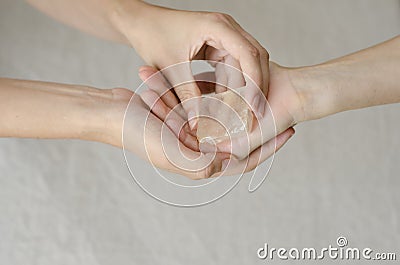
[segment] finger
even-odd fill
[[[243,172],[248,172],[254,170],[258,165],[262,163],[276,152],[281,149],[286,142],[294,135],[295,131],[293,128],[289,128],[283,132],[276,137],[272,139],[251,153],[248,159],[242,160],[235,160],[233,159],[228,162],[224,162],[223,168],[224,172],[222,172],[224,176],[239,174]]]
[[[151,90],[145,90],[140,95],[142,99],[149,107],[154,115],[155,115],[162,121],[170,128],[178,139],[186,146],[193,150],[198,151],[199,149],[198,145],[197,138],[189,133],[190,129],[188,127],[187,123],[175,112],[170,109],[161,99],[157,93]]]
[[[189,62],[178,64],[168,68],[163,69],[164,74],[168,80],[172,85],[184,108],[187,114],[189,124],[192,130],[196,128],[197,124],[197,118],[199,114],[199,108],[201,92],[194,79]]]
[[[192,179],[202,179],[209,178],[217,172],[220,172],[222,167],[222,162],[230,156],[229,154],[219,153],[202,153],[196,152],[176,140],[174,135],[171,138],[172,131],[167,130],[163,132],[162,143],[165,157],[167,158],[168,164],[163,167],[166,168],[170,168],[170,170],[179,174],[187,176]]]
[[[228,19],[237,30],[257,48],[259,52],[263,79],[262,86],[261,84],[260,88],[263,93],[263,96],[259,95],[258,105],[258,109],[256,109],[257,114],[259,114],[262,118],[265,114],[265,110],[267,103],[266,98],[268,94],[269,82],[269,55],[266,49],[252,36],[246,31],[232,18],[228,16]]]
[[[240,68],[240,63],[235,59],[231,56],[229,55],[224,58],[224,61],[225,71],[227,78],[227,87],[230,89],[236,89],[245,86],[245,81],[244,77]]]
[[[171,86],[162,74],[156,68],[149,66],[142,66],[139,70],[139,76],[144,83],[151,89],[155,91],[160,95],[162,99],[171,109],[175,107],[179,102],[178,100],[172,92],[171,90]]]
[[[247,89],[245,97],[256,112],[259,112],[260,95],[258,91],[263,83],[262,69],[258,49],[248,40],[235,29],[235,28],[227,26],[219,26],[221,27],[216,27],[214,32],[215,36],[212,36],[213,41],[208,41],[207,44],[219,49],[223,49],[227,51],[240,63],[240,67],[247,76],[245,77]],[[263,113],[258,114],[262,117]]]
[[[162,130],[162,122],[156,117],[150,115],[151,123],[153,127],[148,133],[143,136],[146,138],[146,154],[148,159],[149,159],[158,167],[166,169],[171,172],[186,176],[192,179],[203,179],[208,178],[216,172],[221,171],[222,161],[229,157],[229,154],[210,154],[212,153],[202,154],[186,146],[176,138],[172,130]],[[159,132],[162,132],[163,140],[161,143],[157,142],[157,137],[160,138]],[[134,146],[134,143],[130,145],[131,151]]]
[[[215,159],[211,160],[214,154],[208,154],[204,155],[187,147],[174,135],[173,131],[168,129],[164,130],[162,121],[146,108],[146,104],[138,94],[134,94],[131,100],[134,107],[127,113],[124,121],[125,125],[124,135],[130,135],[130,137],[124,137],[123,147],[134,152],[142,158],[147,159],[155,166],[194,179],[206,178],[210,176],[221,168],[221,161],[230,156],[225,154],[216,154]],[[172,152],[166,152],[167,149]],[[137,128],[143,128],[140,130]]]
[[[191,178],[196,180],[201,179],[206,179],[212,177],[216,177],[222,170],[223,164],[222,162],[229,158],[229,154],[223,153],[216,153],[216,156],[208,166],[201,170],[197,171],[193,173],[189,173],[186,175]],[[204,155],[206,156],[210,156],[214,154],[209,153],[207,154]]]
[[[139,70],[139,76],[142,80],[148,87],[150,89],[156,92],[160,96],[162,100],[167,106],[175,111],[182,117],[186,118],[187,116],[182,107],[179,103],[178,99],[173,92],[171,86],[165,78],[162,73],[155,68],[150,66],[142,66]]]
[[[260,154],[257,154],[257,152],[253,152],[255,156],[254,160],[251,154],[249,158],[248,168],[246,168],[246,172],[255,169],[259,165],[263,163],[268,158],[275,155],[275,154],[293,135],[295,133],[293,128],[289,128],[284,132],[275,137],[273,142],[274,142],[274,149],[271,145],[268,150],[264,152],[261,146]],[[260,179],[260,173],[257,178],[255,174],[251,177],[247,191],[252,192],[259,188],[266,178],[270,167],[269,167],[266,172],[261,169],[262,174]],[[274,150],[273,152],[269,152],[269,150]],[[257,159],[258,157],[258,161],[256,161]],[[271,162],[273,162],[273,158]],[[256,173],[258,172],[253,172]]]
[[[256,168],[259,164],[263,162],[271,156],[276,152],[280,150],[289,139],[295,134],[295,130],[291,127],[286,130],[278,135],[274,138],[270,140],[266,143],[251,153],[249,157],[249,161],[246,170],[246,172],[250,171]]]
[[[215,88],[215,93],[221,93],[227,91],[228,82],[228,78],[226,73],[225,71],[225,67],[223,63],[218,63],[215,68],[216,81]]]
[[[241,27],[233,18],[229,17],[228,18],[229,20],[236,29],[253,44],[253,46],[257,48],[259,50],[260,54],[261,65],[263,78],[263,84],[261,88],[265,96],[267,96],[268,92],[269,82],[269,55],[266,49],[250,34]]]
[[[217,149],[221,152],[228,152],[233,154],[237,159],[241,160],[245,158],[252,152],[265,143],[276,136],[278,134],[284,131],[288,127],[285,127],[281,119],[277,120],[278,124],[275,124],[275,120],[272,112],[268,112],[268,114],[262,119],[254,119],[255,123],[251,132],[233,137],[222,142],[217,144]],[[276,114],[277,117],[284,117],[280,115]]]
[[[227,51],[215,49],[214,47],[209,46],[209,47],[206,52],[206,57],[210,62],[215,69],[215,92],[218,93],[224,92],[227,90],[228,80],[223,61],[224,61],[224,56],[228,55]]]
[[[234,89],[245,86],[245,80],[240,67],[240,63],[236,60],[224,50],[218,50],[212,47],[211,46],[206,54],[206,58],[215,62],[213,65],[215,67],[216,83],[216,93],[226,92],[227,88]],[[214,61],[218,60],[218,62]]]

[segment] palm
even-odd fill
[[[268,141],[261,145],[255,146],[254,150],[247,160],[238,159],[231,157],[230,151],[205,154],[201,154],[196,148],[193,148],[193,141],[197,142],[193,137],[189,127],[179,114],[179,106],[168,106],[167,102],[171,104],[178,102],[174,94],[169,92],[168,88],[162,87],[165,83],[162,74],[154,76],[157,70],[150,67],[145,67],[141,69],[140,76],[146,83],[149,89],[141,93],[141,97],[153,113],[149,116],[148,126],[153,130],[149,133],[143,136],[150,139],[145,141],[150,143],[148,154],[153,158],[153,154],[157,157],[156,166],[169,169],[177,173],[185,175],[194,178],[202,178],[217,175],[221,171],[222,161],[225,159],[230,159],[229,165],[223,175],[231,175],[254,169],[258,164],[265,160],[284,144],[290,137],[293,133],[293,129],[284,130],[276,139],[276,146],[275,139]],[[193,174],[186,170],[178,169],[172,165],[170,160],[173,156],[177,162],[181,162],[185,159],[180,160],[182,156],[193,157],[205,156],[210,163],[205,169]],[[168,123],[171,118],[176,122],[180,119],[178,128],[174,126],[163,127],[163,123]],[[200,168],[200,163],[196,164],[190,160],[190,164],[184,165],[191,168],[196,167]],[[169,154],[165,154],[165,150],[161,148],[167,144],[168,150],[172,150]],[[211,156],[215,156],[214,160],[208,160]],[[161,95],[156,91],[164,91]],[[143,128],[145,124],[138,124]],[[162,135],[163,141],[159,141]],[[153,80],[148,79],[151,75]],[[170,128],[164,131],[163,128]],[[176,141],[179,137],[180,142]],[[174,113],[177,108],[177,113]]]
[[[232,152],[237,158],[242,159],[246,157],[252,152],[278,135],[286,131],[290,128],[295,125],[298,120],[298,116],[300,103],[300,99],[297,94],[290,81],[289,70],[270,62],[270,77],[269,90],[267,98],[268,103],[265,107],[265,116],[257,119],[257,123],[247,137],[239,137],[228,142],[228,141],[221,143],[218,148],[224,152]],[[280,144],[276,143],[277,147]]]

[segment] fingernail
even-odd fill
[[[266,100],[263,96],[259,96],[260,100],[259,101],[258,111],[257,109],[259,115],[261,116],[259,117],[263,117],[265,113],[266,101]]]
[[[147,73],[149,71],[145,69],[140,69],[142,70],[139,70],[138,74],[141,79],[142,77],[142,75]]]
[[[145,81],[145,79],[142,75],[144,74],[141,72],[138,73],[139,78],[143,81]]]
[[[229,163],[230,159],[226,159],[222,161],[221,166],[221,171],[224,171],[227,167]]]
[[[152,71],[150,70],[154,69],[154,71],[158,71],[156,69],[150,66],[146,65],[141,65],[143,66],[139,67],[139,72]]]
[[[192,111],[189,111],[188,115],[189,125],[191,129],[191,130],[195,130],[197,123],[197,116],[195,111],[191,110]]]

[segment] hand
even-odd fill
[[[262,117],[265,108],[259,88],[261,88],[265,95],[268,93],[269,75],[268,63],[269,57],[268,52],[232,18],[228,15],[217,13],[181,11],[158,7],[142,3],[139,8],[137,2],[134,7],[124,6],[116,14],[113,20],[115,24],[126,38],[147,63],[161,69],[177,63],[200,59],[212,60],[227,63],[241,70],[255,82],[246,82],[246,87],[245,97]],[[195,83],[180,85],[183,81],[193,80],[190,64],[182,64],[180,68],[175,66],[172,72],[164,71],[167,79],[173,86],[188,115],[189,120],[198,115],[198,104],[185,104],[185,100],[202,95],[199,88]],[[131,14],[140,9],[140,13],[136,12],[136,17]],[[191,124],[191,128],[194,128],[195,124]]]
[[[305,115],[304,111],[305,99],[303,93],[295,88],[293,84],[291,75],[294,75],[294,69],[284,68],[272,62],[270,64],[270,81],[268,97],[267,99],[269,104],[265,108],[265,116],[258,119],[254,129],[246,136],[235,137],[230,141],[225,141],[218,144],[217,147],[220,152],[232,152],[233,155],[240,160],[246,158],[249,154],[281,133],[284,132],[295,125],[299,122],[305,120]]]
[[[230,142],[223,142],[218,147],[221,153],[233,149],[232,153],[240,159],[246,157],[248,153],[274,137],[275,133],[273,121],[275,118],[277,134],[300,122],[322,118],[339,112],[373,106],[400,102],[400,90],[398,84],[400,64],[400,36],[394,38],[377,45],[346,56],[316,65],[297,68],[285,68],[270,62],[270,84],[267,98],[272,111],[268,111],[267,115],[260,119],[259,126],[250,133],[249,140],[243,137],[237,138]],[[372,72],[375,74],[365,75]]]
[[[240,77],[246,81],[246,91],[245,96],[262,117],[264,108],[259,87],[266,96],[268,90],[269,78],[268,62],[269,56],[266,50],[232,18],[228,15],[219,13],[180,11],[154,6],[139,0],[84,0],[55,1],[49,0],[29,0],[29,2],[40,10],[65,23],[102,38],[133,46],[146,62],[160,69],[179,63],[199,59],[207,59],[221,62],[231,65],[247,74],[247,75]],[[200,96],[200,92],[195,83],[178,86],[183,81],[191,81],[192,77],[189,64],[182,64],[179,72],[176,68],[165,76],[176,90],[179,98],[183,102],[187,99]],[[195,101],[183,105],[190,119],[198,115],[198,105]],[[229,69],[224,70],[221,66],[217,71],[225,73],[225,75],[219,74],[218,77],[230,78]],[[196,127],[196,119],[193,119],[192,128]],[[249,78],[255,81],[250,82]]]
[[[133,152],[141,158],[149,161],[156,167],[195,179],[207,178],[221,170],[222,163],[229,155],[221,153],[216,155],[214,159],[212,154],[202,155],[193,149],[197,149],[197,142],[193,143],[193,137],[181,131],[179,137],[183,142],[178,140],[174,132],[167,127],[163,128],[163,123],[155,114],[151,113],[148,107],[138,94],[134,94],[126,89],[117,88],[113,90],[113,104],[108,112],[108,126],[105,131],[112,132],[113,137],[108,137],[106,143],[119,147],[123,147],[127,150]],[[193,162],[188,167],[189,170],[177,167],[173,162],[180,163],[179,159],[185,157],[193,159],[200,158]],[[155,110],[163,110],[165,106],[162,101],[159,101],[153,106]],[[124,141],[122,142],[121,137],[122,119],[124,123]],[[165,150],[173,150],[168,154],[174,157],[168,157]],[[207,166],[203,168],[205,161],[212,161]],[[197,167],[200,170],[190,170]],[[192,149],[185,146],[185,144],[192,147]],[[127,109],[127,102],[130,102]],[[157,111],[157,115],[162,112]],[[181,155],[176,153],[181,151]],[[185,161],[181,162],[184,166]],[[127,110],[124,116],[125,109]]]
[[[139,74],[141,78],[148,86],[149,90],[142,92],[141,97],[151,110],[154,115],[167,124],[174,124],[170,128],[174,133],[175,135],[193,135],[194,133],[188,132],[188,127],[185,126],[186,121],[182,119],[179,114],[180,105],[178,105],[178,101],[173,93],[169,92],[160,95],[158,91],[164,91],[169,88],[164,86],[166,83],[161,74],[156,75],[157,69],[150,67],[142,67]],[[293,128],[289,128],[281,133],[275,138],[266,142],[251,153],[247,161],[245,160],[239,160],[231,156],[229,152],[219,152],[215,153],[218,161],[214,161],[213,164],[221,162],[218,160],[223,157],[221,168],[213,167],[213,171],[209,171],[210,174],[203,175],[202,177],[216,176],[220,176],[221,171],[223,175],[232,175],[250,171],[268,158],[276,151],[280,149],[294,133]],[[175,102],[175,105],[172,109],[164,102]],[[209,88],[204,88],[203,84],[199,83],[199,87],[203,90],[209,92]],[[182,141],[186,137],[180,137]],[[183,128],[181,132],[179,128]],[[188,137],[192,140],[192,136]],[[210,155],[210,153],[204,155]]]

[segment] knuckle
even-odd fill
[[[176,89],[176,92],[180,100],[182,101],[192,98],[194,96],[192,91],[186,88],[182,88],[180,89]]]
[[[250,54],[254,57],[258,57],[260,56],[260,52],[257,48],[253,46],[249,46],[248,51],[249,49]]]
[[[207,179],[208,177],[207,173],[208,169],[208,166],[206,169],[196,172],[196,174],[195,179],[199,179],[197,180],[203,179]]]
[[[249,172],[253,171],[257,166],[257,165],[252,164],[248,166],[247,166],[245,170],[246,173]]]
[[[262,48],[260,53],[260,57],[262,57],[264,59],[269,60],[269,55],[268,51],[264,48]]]
[[[196,174],[186,174],[186,178],[187,177],[192,180],[198,180],[202,179],[198,176],[197,172]]]
[[[133,92],[125,88],[117,87],[116,88],[112,88],[111,91],[112,97],[115,99],[127,99],[131,98],[134,94]]]
[[[207,167],[202,170],[198,172],[197,173],[197,177],[198,175],[199,179],[207,179],[211,177],[215,172],[215,167],[213,163],[211,163],[211,164],[207,166]]]
[[[211,12],[213,13],[209,13],[209,17],[210,17],[212,21],[219,23],[224,23],[228,22],[229,18],[229,15],[223,13],[217,12]]]
[[[238,152],[240,153],[236,153],[235,155],[238,160],[242,160],[248,157],[249,154],[242,152]]]
[[[242,160],[249,156],[250,150],[250,143],[246,141],[237,141],[233,147],[232,149],[232,153],[236,156],[237,159]]]
[[[236,157],[240,160],[246,159],[249,155],[251,152],[251,148],[249,143],[245,144],[244,143],[240,145],[239,148],[236,149],[235,152]]]
[[[226,19],[231,20],[233,20],[233,17],[230,15],[225,13],[222,15],[224,15]]]

